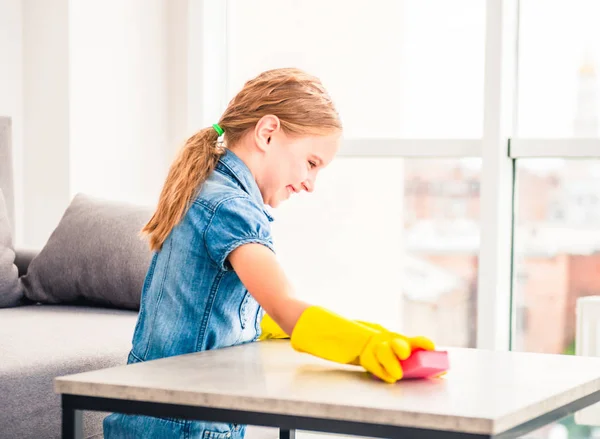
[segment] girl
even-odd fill
[[[317,173],[331,162],[339,148],[342,131],[339,117],[329,96],[318,79],[300,70],[287,68],[267,71],[247,82],[230,103],[218,124],[200,131],[189,139],[169,170],[155,213],[143,229],[154,253],[143,287],[139,314],[127,363],[132,363],[235,345],[260,339],[290,337],[293,349],[340,363],[358,365],[391,384],[403,377],[398,358],[406,359],[414,348],[433,349],[433,342],[423,337],[409,338],[386,330],[378,325],[348,320],[323,308],[306,303],[293,296],[292,289],[275,256],[270,228],[271,217],[263,206],[275,207],[298,192],[314,190]],[[206,438],[217,439],[244,438],[245,426],[111,413],[104,421],[104,438]]]

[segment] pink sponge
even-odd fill
[[[403,371],[403,379],[428,378],[440,375],[446,372],[449,368],[449,360],[447,351],[436,351],[414,350],[408,359],[400,361]]]

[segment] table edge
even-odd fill
[[[256,408],[260,406],[260,413],[306,417],[320,419],[390,425],[390,426],[440,430],[479,434],[492,434],[495,422],[490,418],[461,417],[430,413],[425,413],[360,407],[361,416],[357,417],[355,412],[350,416],[343,416],[347,409],[356,409],[358,406],[322,403],[314,403],[312,407],[304,407],[304,410],[298,410],[299,401],[282,398],[264,398],[248,396],[233,396],[224,394],[177,391],[178,398],[172,399],[173,393],[166,389],[149,388],[145,390],[152,393],[151,398],[139,394],[144,388],[107,384],[73,382],[59,377],[54,380],[55,393],[90,397],[174,404],[238,411],[257,412]],[[397,417],[399,422],[388,422],[391,416]],[[166,394],[171,396],[169,402],[164,401]],[[82,391],[80,385],[87,387]],[[117,392],[122,394],[115,396]],[[94,388],[91,392],[90,386]],[[231,404],[233,398],[235,403]]]

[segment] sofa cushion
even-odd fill
[[[137,316],[136,312],[131,311],[81,307],[41,305],[32,305],[0,310],[0,350],[2,357],[0,364],[0,401],[8,402],[0,412],[1,438],[60,438],[61,408],[60,395],[54,393],[53,378],[60,376],[126,364]],[[102,433],[102,420],[107,413],[85,411],[84,416],[85,438]]]
[[[152,255],[146,240],[141,238],[139,233],[144,224],[149,220],[153,212],[150,208],[78,194],[73,199],[47,243],[29,265],[28,272],[22,279],[25,297],[35,302],[50,304],[89,304],[135,310],[139,309],[142,286]]]
[[[15,264],[15,253],[12,242],[12,234],[2,190],[0,188],[0,308],[10,307],[18,305],[23,300],[23,295],[22,286],[19,280],[18,270]]]

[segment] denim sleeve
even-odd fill
[[[231,270],[232,268],[227,259],[230,253],[239,246],[249,243],[256,243],[263,244],[274,252],[270,227],[268,219],[263,210],[251,199],[244,197],[234,197],[222,201],[216,209],[205,232],[205,243],[209,256],[218,267],[223,270]]]

